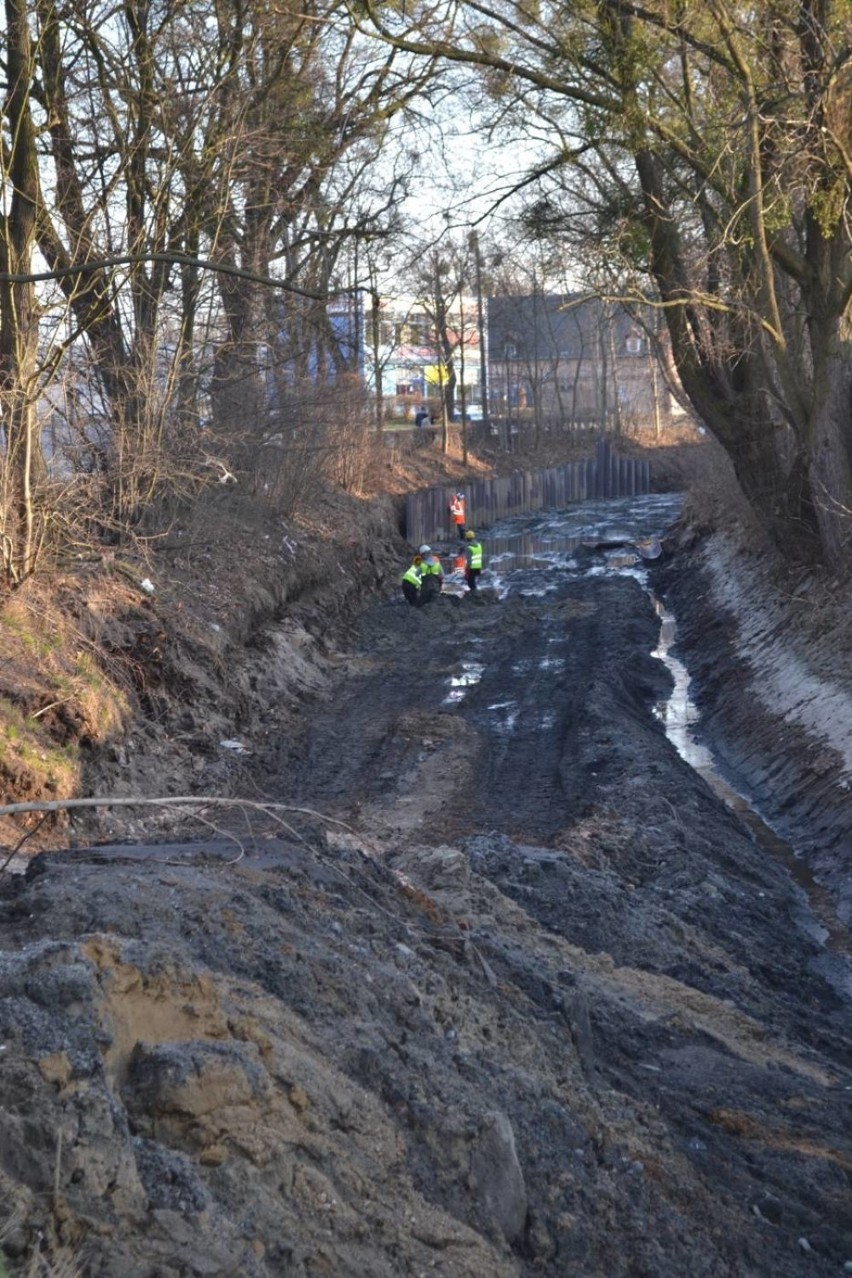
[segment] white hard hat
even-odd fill
[[[431,547],[425,544],[420,546],[419,551],[420,554],[427,554],[431,553]]]

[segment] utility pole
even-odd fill
[[[541,308],[539,304],[538,280],[535,265],[532,269],[532,306],[533,328],[533,374],[532,378],[535,439],[536,444],[540,444],[542,420],[541,401],[541,379],[539,353],[540,349],[539,336],[539,321]]]
[[[381,364],[380,357],[380,295],[374,286],[371,295],[372,348],[375,384],[376,424],[377,430],[380,434],[383,430],[383,419],[384,413]]]
[[[436,251],[433,260],[434,314],[435,324],[435,347],[437,354],[437,363],[441,412],[442,434],[442,453],[447,454],[449,450],[449,429],[447,405],[447,392],[445,388],[444,368],[447,334],[447,302],[441,278],[441,260]]]
[[[358,239],[356,238],[354,243],[352,271],[350,289],[350,303],[352,315],[353,331],[354,372],[361,374],[362,370],[361,366],[363,355],[362,345],[363,339],[361,319],[358,277],[359,272],[358,251]]]
[[[475,229],[470,233],[469,242],[474,254],[475,282],[477,305],[477,324],[479,337],[481,401],[484,431],[488,432],[490,426],[489,403],[488,370],[484,306],[482,287],[481,258],[478,233]]]
[[[460,315],[459,332],[460,336],[459,345],[460,377],[461,425],[462,462],[466,466],[468,462],[467,431],[467,417],[468,413],[467,400],[467,389],[465,381],[465,349],[466,333],[464,303],[464,289],[466,281],[464,277],[460,275],[458,291]]]

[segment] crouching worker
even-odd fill
[[[421,588],[422,576],[422,557],[417,553],[401,579],[401,585],[404,598],[412,606],[419,607],[422,602]]]
[[[424,605],[436,599],[441,592],[444,576],[443,569],[440,559],[428,545],[422,545],[419,552],[422,558],[421,569],[421,601]]]

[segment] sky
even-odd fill
[[[449,94],[433,106],[424,101],[418,124],[407,135],[407,142],[416,152],[423,174],[403,207],[406,215],[423,229],[424,234],[438,236],[455,229],[461,237],[476,227],[483,235],[492,224],[499,229],[507,224],[513,204],[508,197],[539,149],[537,140],[532,133],[520,138],[490,138],[481,113],[471,111],[465,94]]]

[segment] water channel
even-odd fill
[[[586,502],[560,512],[541,512],[502,521],[483,533],[487,562],[480,586],[494,588],[502,599],[510,593],[541,597],[556,589],[564,572],[634,577],[647,591],[660,620],[659,644],[652,654],[666,664],[674,683],[670,697],[654,710],[665,727],[666,735],[684,760],[700,774],[716,795],[734,811],[759,845],[785,866],[798,888],[799,925],[823,947],[823,957],[818,964],[823,976],[841,993],[852,997],[852,942],[838,919],[829,893],[817,881],[791,845],[780,837],[743,794],[738,793],[721,774],[710,747],[700,739],[700,716],[690,694],[690,673],[674,651],[677,619],[654,594],[648,581],[648,565],[636,547],[657,547],[677,519],[683,502],[679,494],[655,494],[646,496]],[[450,705],[463,699],[468,688],[480,680],[485,666],[467,661],[450,680],[445,702]],[[489,708],[505,721],[507,707],[497,703]],[[577,558],[580,548],[595,550],[591,563],[587,554]],[[511,730],[511,722],[503,721],[503,730]]]

